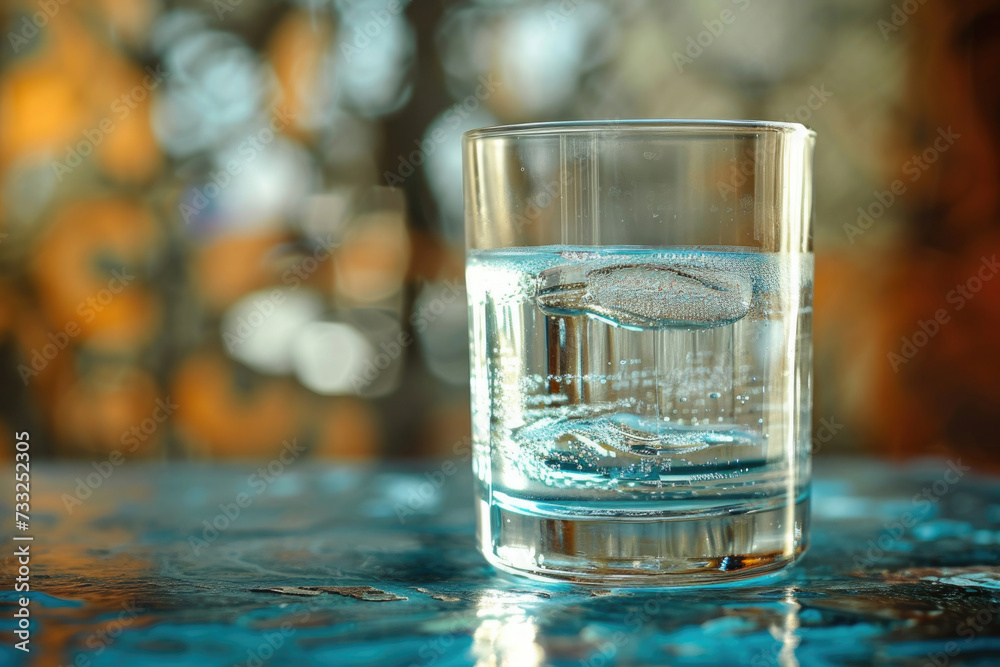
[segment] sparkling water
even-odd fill
[[[664,544],[655,566],[699,557],[699,540],[729,540],[734,557],[747,558],[786,550],[800,524],[807,493],[812,271],[811,253],[769,253],[741,247],[678,247],[672,248],[547,246],[468,252],[467,277],[471,320],[474,464],[479,482],[484,546],[506,562],[537,570],[560,555],[539,553],[537,531],[553,528],[545,522],[583,521],[579,529],[597,531],[592,539],[602,543],[613,530],[615,545],[606,549],[609,561],[627,560],[631,551],[650,553],[631,543],[649,538],[651,527],[622,530],[620,521],[684,521],[690,548]],[[712,523],[711,517],[730,517],[725,524]],[[677,541],[664,533],[657,540]],[[598,520],[613,516],[619,523]]]

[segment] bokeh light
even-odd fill
[[[369,0],[71,2],[36,26],[37,2],[12,0],[0,8],[8,49],[0,68],[0,348],[6,370],[0,424],[27,414],[52,456],[75,456],[112,447],[154,400],[174,397],[182,406],[157,434],[140,443],[142,456],[256,456],[276,451],[284,437],[298,433],[317,454],[357,458],[444,452],[447,438],[468,432],[468,371],[464,293],[461,134],[478,126],[543,120],[718,117],[798,121],[816,129],[816,416],[845,423],[844,446],[902,453],[982,450],[999,414],[994,367],[975,356],[990,343],[999,302],[991,282],[914,359],[892,366],[886,360],[993,249],[998,205],[996,104],[990,94],[997,53],[987,8],[925,3],[900,26],[892,21],[892,3],[713,0],[679,4],[640,0],[400,2]],[[905,166],[948,127],[963,137],[912,179]],[[878,213],[879,197],[898,178],[906,193]],[[266,318],[259,308],[281,296]]]

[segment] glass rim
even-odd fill
[[[581,134],[606,132],[610,129],[623,132],[635,132],[652,131],[681,134],[691,133],[720,134],[763,132],[786,134],[799,134],[815,139],[816,132],[800,123],[756,120],[684,119],[625,119],[621,120],[597,120],[557,121],[491,126],[469,130],[462,135],[465,140],[476,140],[492,138],[547,136],[551,137],[567,134]]]

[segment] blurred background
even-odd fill
[[[501,123],[602,118],[745,118],[799,121],[817,130],[814,450],[819,455],[864,451],[897,458],[936,452],[984,464],[999,462],[1000,402],[998,219],[1000,184],[1000,2],[732,0],[687,2],[567,0],[559,2],[405,0],[3,0],[0,89],[0,434],[3,456],[12,458],[14,429],[31,430],[33,453],[58,458],[271,458],[293,441],[315,458],[364,459],[457,454],[469,433],[467,325],[464,289],[460,134],[470,128]]]

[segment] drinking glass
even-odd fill
[[[466,133],[463,140],[473,439],[479,548],[490,563],[501,570],[548,579],[598,584],[671,586],[728,582],[775,571],[800,557],[808,543],[811,403],[812,209],[811,166],[815,134],[800,124],[750,121],[609,121],[529,124],[479,129]]]

